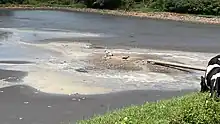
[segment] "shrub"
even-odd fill
[[[219,15],[220,13],[220,1],[218,0],[165,0],[164,10],[166,11],[182,13],[198,14],[215,15]]]
[[[0,0],[0,4],[22,4],[24,1],[25,0]]]

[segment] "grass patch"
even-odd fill
[[[152,103],[145,103],[144,105],[138,106],[133,106],[127,107],[122,109],[107,113],[105,115],[101,116],[96,116],[88,120],[83,120],[78,122],[78,124],[215,124],[220,123],[220,104],[214,100],[210,99],[208,93],[199,93],[195,92],[181,97],[177,97],[169,100],[163,100],[156,103],[150,102]]]
[[[130,11],[141,12],[157,12],[162,10],[160,10],[151,8],[146,6],[145,4],[141,3],[136,3],[138,4],[134,4],[132,8],[130,8]]]

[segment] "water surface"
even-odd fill
[[[219,52],[220,44],[219,45],[220,33],[220,25],[199,24],[171,21],[148,19],[144,18],[142,19],[134,17],[122,17],[107,15],[93,14],[89,13],[73,12],[49,11],[31,10],[16,10],[18,11],[12,10],[14,11],[3,11],[0,17],[0,24],[1,30],[6,30],[10,32],[17,32],[21,33],[20,30],[22,28],[27,28],[25,35],[22,39],[30,42],[34,40],[39,40],[51,38],[80,38],[82,39],[86,37],[94,40],[93,42],[115,46],[123,46],[142,47],[162,49],[168,49],[189,51],[212,52]],[[43,35],[41,30],[45,30],[53,32],[58,31],[63,31],[68,34],[48,34]],[[39,29],[41,32],[36,33]],[[107,38],[100,38],[101,36]],[[23,36],[24,32],[23,34],[19,36]]]
[[[57,91],[64,92],[65,87],[71,93],[73,89],[69,87],[77,87],[82,90],[87,89],[93,92],[92,88],[96,88],[102,90],[116,90],[151,89],[171,89],[198,88],[199,84],[199,78],[202,73],[192,73],[185,75],[172,76],[167,74],[138,72],[126,72],[120,73],[117,71],[93,71],[85,73],[77,72],[77,69],[87,66],[86,62],[80,60],[85,55],[92,53],[80,48],[85,46],[76,45],[71,47],[55,45],[62,42],[84,41],[97,45],[118,48],[131,47],[171,50],[170,52],[166,52],[158,53],[154,50],[155,54],[160,54],[174,60],[178,60],[182,63],[186,63],[196,65],[204,65],[205,60],[210,57],[210,54],[194,53],[192,52],[219,52],[220,26],[218,25],[199,24],[141,18],[131,17],[124,17],[77,12],[73,12],[30,10],[0,10],[0,61],[5,62],[0,64],[0,68],[3,69],[2,73],[6,70],[16,70],[16,74],[20,73],[24,77],[23,71],[28,73],[24,80],[25,83],[35,87],[43,89],[42,86],[49,91]],[[72,58],[64,57],[63,53],[73,54]],[[173,50],[180,50],[185,51],[184,53],[171,51]],[[137,49],[132,52],[143,52],[143,49],[139,51]],[[61,73],[62,70],[71,73]],[[54,44],[47,44],[52,41]],[[146,53],[151,52],[146,49]],[[53,81],[53,87],[50,86]],[[99,88],[92,86],[100,86]],[[60,83],[65,80],[65,83]],[[75,52],[70,53],[71,50]],[[190,51],[193,53],[186,53]],[[30,62],[32,64],[26,64]]]

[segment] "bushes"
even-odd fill
[[[22,4],[24,0],[0,0],[0,4]]]
[[[136,4],[135,1],[136,0],[122,0],[121,3],[121,8],[127,10],[132,9],[135,4]]]
[[[214,15],[220,15],[220,0],[123,0],[124,2],[123,6],[124,5],[126,9],[132,9],[137,10],[136,5],[136,4],[140,5],[138,10],[142,10],[146,9],[146,8],[155,10],[171,12],[184,13],[195,14]]]
[[[220,15],[220,1],[218,0],[165,0],[164,10],[166,11],[182,13],[201,14],[212,15]]]
[[[183,13],[196,14],[214,15],[220,15],[220,0],[142,0],[142,8],[150,8],[154,10],[164,11],[171,12]],[[136,0],[132,0],[134,1]],[[134,4],[136,4],[135,2]]]
[[[82,0],[80,0],[85,2],[83,3],[85,3],[87,7],[92,8],[107,9],[115,9],[120,7],[121,6],[121,2],[123,1],[119,0]]]

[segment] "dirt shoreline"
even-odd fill
[[[179,21],[188,22],[198,23],[209,24],[220,24],[220,18],[218,17],[203,17],[194,15],[184,14],[175,13],[167,12],[149,12],[145,13],[141,12],[135,12],[120,10],[105,10],[86,8],[80,8],[62,7],[50,7],[48,6],[36,7],[28,5],[23,5],[15,6],[11,5],[13,6],[1,6],[0,9],[20,10],[57,10],[61,11],[80,12],[88,12],[92,13],[105,14],[119,16],[139,17],[144,18],[158,19],[167,20]]]

